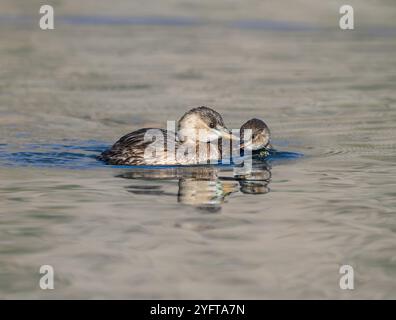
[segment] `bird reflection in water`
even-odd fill
[[[126,187],[127,191],[136,194],[158,196],[171,196],[177,198],[178,203],[193,206],[206,212],[217,212],[221,210],[221,206],[229,195],[239,192],[246,194],[267,194],[270,190],[268,186],[271,179],[271,173],[269,164],[264,162],[255,163],[249,168],[242,166],[236,167],[206,166],[177,167],[169,168],[131,169],[116,176],[121,178],[145,181],[141,184],[134,184]],[[173,192],[169,191],[169,182],[178,181],[178,192]],[[147,181],[157,182],[155,185],[148,185]]]

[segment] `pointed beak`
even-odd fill
[[[252,141],[251,139],[247,141],[242,142],[244,141],[241,141],[241,149],[253,149],[254,146]]]
[[[239,141],[239,137],[232,134],[227,128],[223,127],[222,128],[218,128],[215,130],[219,137],[224,139],[231,140]]]

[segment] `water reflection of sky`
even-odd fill
[[[239,28],[257,29],[282,30],[292,31],[301,30],[312,30],[314,27],[304,23],[295,23],[283,21],[259,20],[216,21],[200,19],[194,17],[160,16],[129,16],[83,15],[56,15],[56,22],[59,23],[73,25],[120,25],[177,26],[183,27],[188,26],[213,25],[220,25]],[[26,15],[0,15],[0,23],[28,23],[37,21],[37,17]]]
[[[158,26],[181,27],[209,26],[216,27],[216,26],[229,28],[285,32],[299,32],[328,31],[329,28],[302,22],[294,22],[263,19],[247,19],[227,21],[228,20],[207,20],[194,17],[164,16],[123,16],[101,15],[56,15],[56,23],[68,25],[85,25],[134,26]],[[360,27],[359,30],[354,30],[369,36],[394,36],[396,33],[396,28],[385,26],[371,26],[369,27]],[[0,15],[0,24],[36,24],[38,17],[29,15],[3,15]],[[337,24],[335,29],[330,27],[330,30],[339,30]]]

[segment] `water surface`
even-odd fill
[[[241,10],[228,2],[213,6],[204,1],[199,9],[192,3],[169,2],[169,8],[156,10],[148,4],[136,8],[129,2],[120,1],[120,8],[104,4],[76,6],[62,1],[58,11],[60,20],[54,31],[40,31],[34,19],[37,9],[33,4],[8,1],[1,15],[14,17],[0,21],[0,298],[256,298],[396,298],[396,165],[396,90],[394,24],[372,10],[378,24],[364,24],[352,32],[341,32],[330,23],[332,14],[315,6],[296,11],[294,18],[269,17],[256,1]],[[94,157],[123,134],[145,126],[166,127],[166,120],[177,120],[189,107],[211,105],[222,114],[228,128],[236,128],[252,117],[263,118],[272,130],[275,148],[283,153],[256,166],[251,177],[236,176],[231,168],[170,168],[163,170],[120,168],[103,165]],[[355,291],[342,291],[339,287],[339,266],[348,263],[355,268]],[[55,268],[55,290],[42,291],[38,286],[40,265],[49,264]],[[319,10],[325,22],[306,17],[308,8]],[[384,17],[389,17],[393,5],[384,1]],[[372,8],[367,5],[361,7],[362,14]],[[289,159],[295,153],[305,156]]]

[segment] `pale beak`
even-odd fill
[[[215,129],[215,130],[219,137],[224,139],[231,140],[239,141],[239,137],[234,135],[224,127],[220,128]]]
[[[241,149],[254,149],[253,147],[253,143],[251,139],[250,140],[242,142],[241,140]]]

